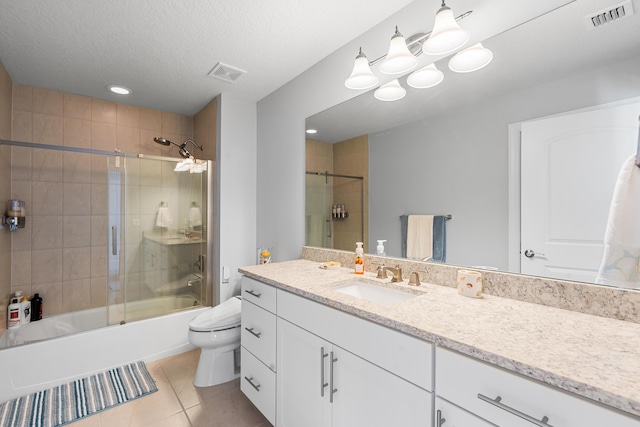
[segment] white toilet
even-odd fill
[[[241,332],[240,326],[241,316],[241,297],[235,296],[195,317],[189,324],[188,338],[191,344],[201,348],[201,353],[194,382],[194,386],[201,387],[212,386],[230,381],[239,377],[239,369],[236,369],[236,360],[239,360],[239,351]]]

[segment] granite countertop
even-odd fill
[[[337,309],[426,340],[525,376],[605,404],[636,416],[640,415],[640,324],[622,321],[488,295],[480,299],[469,298],[459,295],[456,289],[424,283],[419,287],[409,286],[406,280],[401,284],[379,279],[372,272],[357,276],[348,268],[320,269],[320,263],[306,260],[284,262],[239,268],[242,274]],[[336,292],[333,288],[354,280],[360,280],[405,290],[418,296],[403,302],[386,306]]]

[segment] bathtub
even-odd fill
[[[127,310],[136,311],[145,316],[165,312],[168,307],[179,310],[170,314],[123,324],[107,326],[107,312],[104,308],[92,309],[49,317],[14,330],[7,330],[0,341],[27,344],[0,349],[0,403],[21,396],[51,387],[138,360],[151,361],[193,349],[187,338],[189,320],[209,308],[204,307],[187,310],[182,308],[193,306],[194,298],[181,296],[160,298],[156,300],[127,303]],[[122,305],[110,306],[109,319],[120,319],[123,309]]]

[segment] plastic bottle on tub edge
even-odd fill
[[[21,323],[21,314],[22,308],[21,301],[21,292],[16,292],[15,296],[10,298],[10,303],[8,307],[8,311],[7,326],[8,329],[14,329],[20,327]]]
[[[356,242],[356,246],[354,264],[355,264],[354,269],[355,274],[364,274],[364,267],[363,246],[363,242]]]

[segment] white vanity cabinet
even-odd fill
[[[386,426],[431,426],[433,399],[432,391],[432,364],[433,346],[429,343],[280,290],[278,290],[277,351],[277,427],[316,427]]]
[[[242,303],[241,350],[241,390],[263,414],[275,426],[276,412],[276,293],[276,288],[247,277],[243,277],[241,282],[243,299]]]
[[[440,403],[440,397],[493,424],[484,424],[480,422],[467,424],[482,426],[494,424],[501,427],[530,427],[534,425],[560,427],[597,427],[604,426],[627,427],[640,427],[640,421],[579,397],[452,351],[438,347],[436,351],[436,377],[437,407]],[[440,407],[441,417],[446,420],[442,427],[454,427],[446,419],[454,417],[447,414],[447,407]],[[451,408],[455,413],[456,407]]]
[[[437,396],[435,400],[435,418],[434,427],[495,427],[495,424],[490,423],[474,415],[451,403]]]

